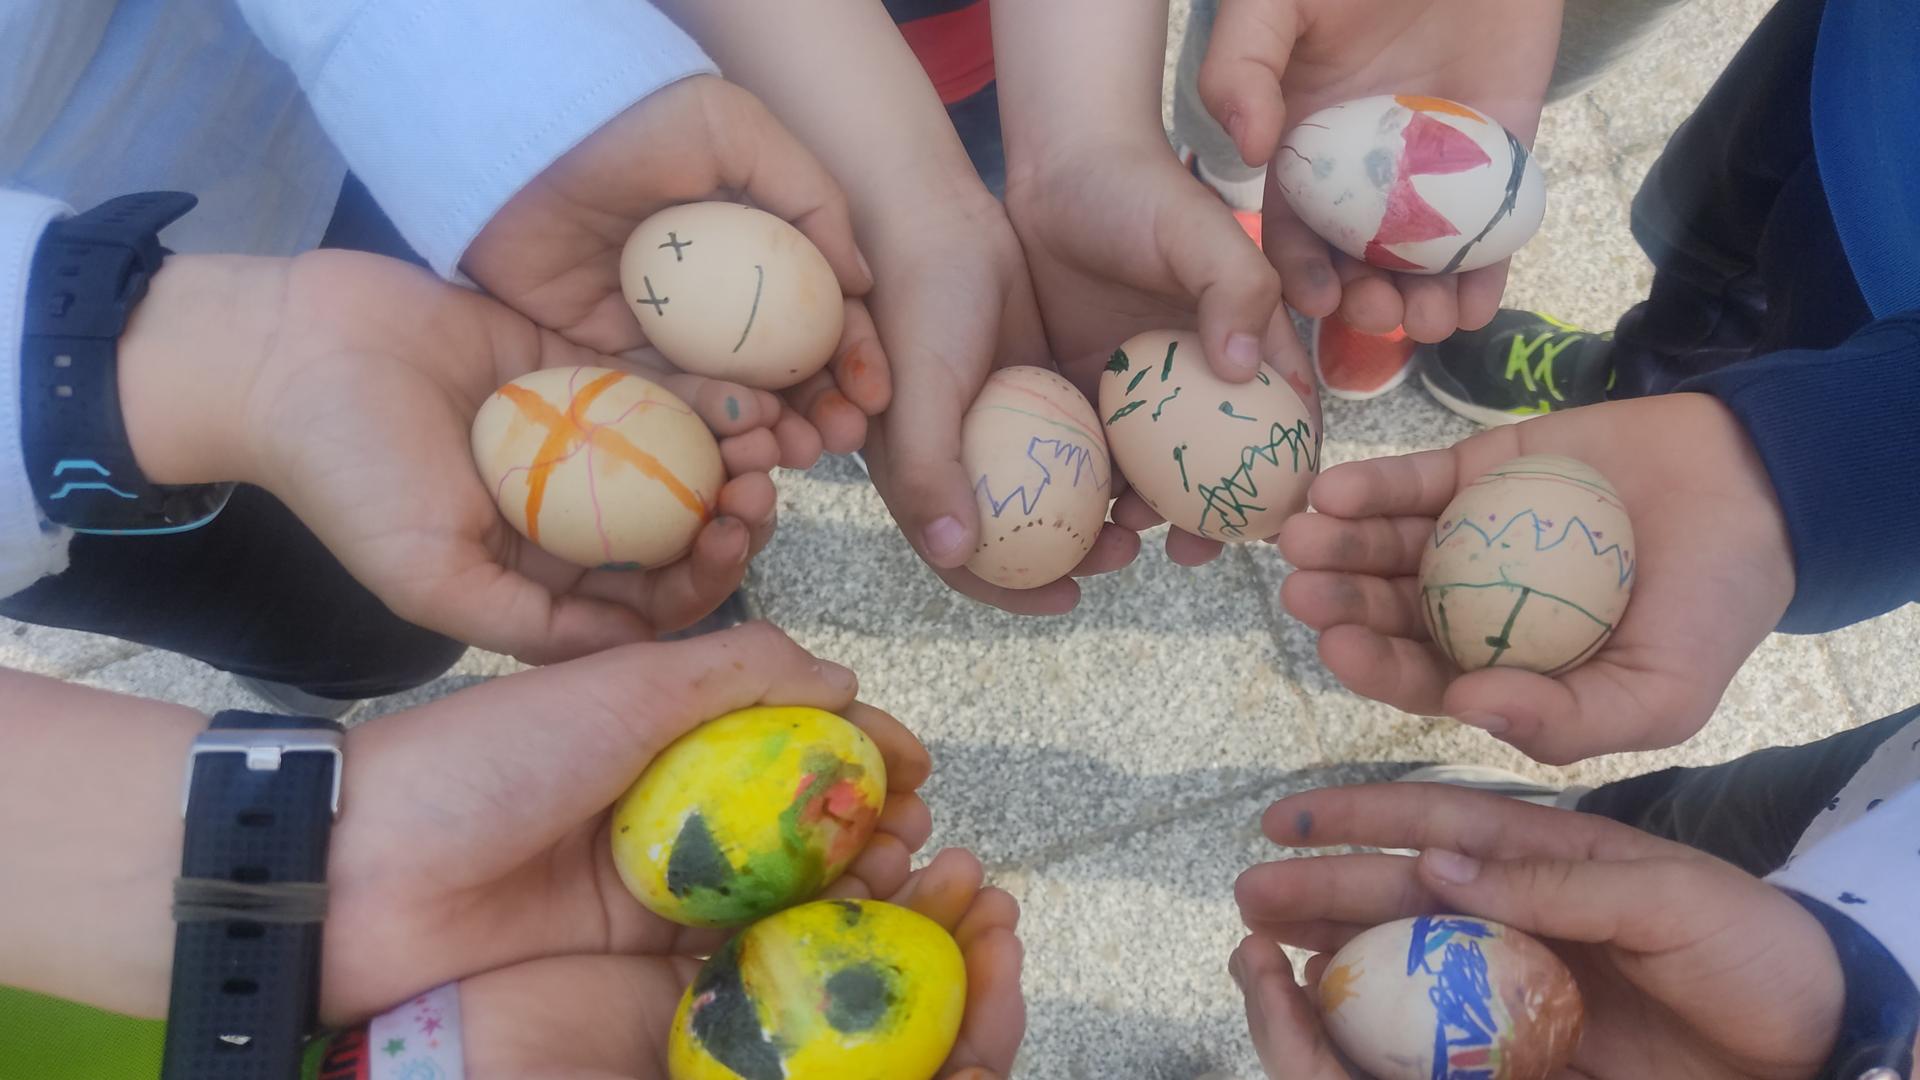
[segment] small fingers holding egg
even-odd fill
[[[890,370],[871,317],[863,301],[847,300],[842,341],[827,368],[786,392],[787,403],[811,424],[828,452],[844,454],[860,449],[865,443],[869,417],[878,416],[890,404],[892,392]]]
[[[1090,577],[1117,571],[1128,565],[1137,557],[1141,545],[1138,532],[1110,523],[1105,523],[1089,551],[1070,573],[1072,577]]]
[[[1255,934],[1244,939],[1231,956],[1229,971],[1244,995],[1249,1032],[1263,1067],[1269,1076],[1303,1080],[1349,1080],[1354,1075],[1344,1068],[1319,1023],[1317,1010],[1294,978],[1292,966],[1282,949],[1274,942]]]
[[[1367,575],[1316,571],[1296,571],[1283,581],[1280,595],[1285,610],[1310,628],[1321,631],[1337,625],[1360,625],[1384,636],[1419,641],[1429,638],[1422,611],[1418,579],[1410,576],[1389,579]]]

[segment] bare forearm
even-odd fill
[[[1049,0],[995,4],[992,8],[996,62],[1010,169],[1017,172],[1023,163],[1060,139],[1160,137],[1160,99],[1168,16],[1166,0],[1146,0],[1116,4],[1108,0]]]
[[[787,0],[773,5],[760,0],[668,0],[660,6],[702,43],[730,79],[758,95],[783,123],[825,163],[848,192],[864,244],[883,221],[894,220],[933,199],[985,193],[931,83],[884,8],[874,0]]]
[[[0,747],[0,890],[0,982],[139,1016],[164,1015],[173,947],[169,884],[178,871],[183,831],[178,798],[187,749],[206,717],[182,707],[129,697],[0,669]]]

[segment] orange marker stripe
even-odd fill
[[[564,415],[543,399],[519,386],[507,385],[499,391],[519,408],[524,416],[547,428],[549,433],[529,471],[529,490],[526,513],[529,538],[538,543],[538,518],[548,477],[554,467],[571,453],[577,440],[588,439],[597,447],[630,464],[663,485],[680,503],[704,522],[711,514],[705,502],[656,458],[634,446],[616,432],[604,427],[595,427],[590,433],[581,426],[585,409],[607,389],[620,380],[622,374],[615,372],[598,378],[573,399]]]
[[[1458,116],[1484,123],[1488,122],[1486,118],[1473,110],[1451,100],[1435,97],[1411,95],[1396,95],[1395,99],[1398,104],[1419,111],[1439,113]]]
[[[619,372],[610,372],[595,380],[573,398],[564,415],[536,394],[521,387],[509,384],[498,391],[517,406],[523,415],[545,427],[548,432],[529,469],[525,515],[529,540],[539,543],[539,518],[544,502],[544,495],[552,470],[572,452],[575,443],[587,435],[580,425],[582,415],[588,406],[622,377]]]

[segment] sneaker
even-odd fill
[[[1307,346],[1320,382],[1329,395],[1349,400],[1366,400],[1389,393],[1405,382],[1410,372],[1417,345],[1401,328],[1383,336],[1366,334],[1354,329],[1335,315],[1316,321]]]
[[[279,713],[291,716],[338,720],[359,704],[358,700],[344,700],[319,697],[292,685],[235,674],[233,678],[236,683]]]
[[[1584,786],[1575,786],[1562,789],[1536,782],[1518,774],[1490,766],[1442,764],[1418,768],[1396,778],[1396,782],[1437,783],[1494,794],[1538,805],[1570,810],[1577,809],[1578,801],[1594,789]]]
[[[1613,369],[1609,362],[1612,335],[1586,332],[1544,314],[1503,308],[1486,328],[1457,333],[1435,347],[1421,350],[1421,380],[1431,394],[1446,408],[1485,427],[1516,423],[1531,417],[1602,402],[1613,385]]]

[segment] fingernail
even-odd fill
[[[836,689],[842,691],[852,690],[857,685],[857,676],[848,668],[830,661],[816,661],[815,669],[820,678]]]
[[[1490,713],[1469,711],[1458,714],[1455,718],[1461,723],[1478,728],[1496,736],[1505,733],[1511,725],[1506,718]]]
[[[936,520],[926,527],[924,534],[924,542],[929,552],[937,558],[948,558],[960,553],[965,543],[965,529],[957,519],[951,516],[945,516]]]
[[[1482,867],[1479,860],[1444,849],[1426,849],[1422,856],[1435,876],[1443,882],[1459,885],[1469,884],[1476,879]]]
[[[869,283],[876,280],[872,269],[864,253],[856,250],[856,258],[859,266]]]
[[[1225,359],[1230,367],[1242,374],[1251,375],[1258,367],[1261,361],[1260,341],[1252,335],[1242,332],[1237,332],[1230,335],[1226,343]]]

